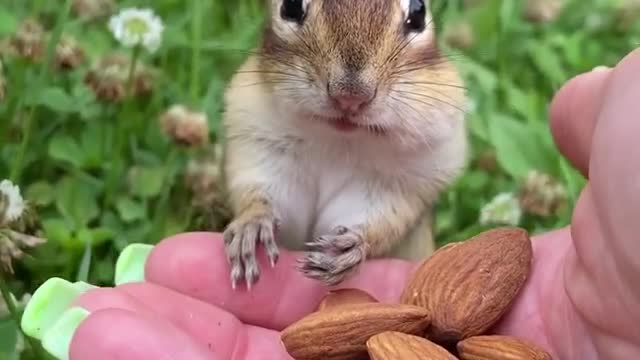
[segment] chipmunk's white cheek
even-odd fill
[[[422,48],[432,46],[436,40],[435,37],[435,29],[432,18],[429,13],[426,18],[426,22],[427,26],[422,32],[415,34],[408,35],[411,41],[409,46],[413,48]]]
[[[400,0],[403,11],[405,15],[405,17],[408,13],[410,5],[411,0]]]
[[[325,89],[320,88],[316,85],[312,83],[307,84],[298,86],[294,89],[286,85],[281,88],[279,92],[279,101],[286,103],[289,108],[297,109],[295,111],[304,114],[318,114],[333,115],[333,109],[329,100]]]
[[[274,22],[273,26],[273,30],[278,37],[287,41],[294,41],[296,38],[296,34],[299,30],[300,26],[294,23],[288,22],[278,17]]]

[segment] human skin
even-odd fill
[[[539,343],[557,359],[640,359],[640,256],[640,244],[635,234],[640,234],[640,144],[637,139],[640,129],[640,49],[626,56],[615,68],[583,74],[569,81],[554,97],[550,110],[551,130],[560,151],[590,180],[577,201],[570,227],[533,237],[534,260],[531,275],[511,310],[496,328],[497,332],[521,337]],[[222,235],[210,233],[180,234],[165,240],[155,247],[147,262],[145,282],[91,290],[80,297],[75,304],[91,312],[72,337],[70,356],[73,360],[95,360],[121,358],[194,359],[289,359],[279,340],[279,330],[314,310],[326,290],[324,286],[303,276],[295,270],[296,260],[301,254],[284,251],[277,267],[263,273],[261,279],[250,292],[230,289]],[[369,292],[382,301],[395,302],[417,264],[398,260],[375,260],[365,264],[360,273],[340,287],[356,287]],[[269,267],[263,253],[260,266]]]

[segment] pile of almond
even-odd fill
[[[551,356],[537,345],[521,339],[489,334],[492,328],[510,308],[530,273],[532,257],[532,246],[527,232],[519,228],[498,228],[480,234],[468,240],[444,246],[421,264],[404,290],[399,303],[395,304],[381,303],[365,292],[353,288],[330,293],[320,304],[317,311],[305,317],[284,330],[281,337],[287,351],[295,360],[422,360],[550,360]]]

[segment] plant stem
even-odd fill
[[[72,4],[72,0],[66,0],[64,6],[60,8],[57,18],[56,24],[47,48],[44,61],[41,65],[38,77],[36,82],[34,88],[39,89],[43,88],[43,83],[51,63],[55,49],[62,35],[64,27],[69,15]],[[31,133],[34,126],[34,119],[36,110],[34,105],[29,112],[24,124],[24,133],[23,138],[11,169],[11,178],[14,182],[19,183],[22,174],[24,157],[31,138]],[[17,108],[20,111],[21,106]]]
[[[18,330],[24,337],[29,344],[32,350],[37,356],[37,358],[45,359],[39,352],[39,347],[35,340],[23,333],[21,326],[21,322],[20,315],[16,307],[12,296],[7,283],[2,273],[0,271],[0,292],[10,314],[15,323]]]
[[[142,47],[138,44],[133,50],[131,62],[128,71],[126,90],[127,93],[126,102],[120,117],[116,118],[115,145],[111,161],[112,166],[108,176],[104,201],[104,209],[107,209],[112,200],[115,190],[117,181],[120,176],[119,172],[122,160],[122,149],[124,145],[124,135],[126,123],[123,122],[129,106],[133,101],[133,88],[137,63],[141,53]]]
[[[18,327],[20,327],[20,317],[18,313],[17,309],[13,301],[13,298],[3,275],[0,274],[0,292],[10,314]]]
[[[24,124],[23,133],[23,137],[19,147],[18,152],[15,158],[12,167],[11,174],[10,178],[16,183],[20,183],[20,178],[22,174],[23,169],[22,167],[27,147],[29,143],[33,125],[33,120],[35,109],[31,108],[28,115],[25,120]],[[18,113],[22,111],[22,105],[17,108]],[[20,114],[16,114],[17,116]]]
[[[200,58],[202,43],[202,12],[203,12],[201,0],[192,0],[193,9],[192,10],[193,17],[192,24],[192,55],[191,78],[190,91],[191,89],[191,99],[195,102],[198,96],[200,89]]]
[[[174,178],[174,173],[175,163],[177,162],[178,150],[174,145],[170,151],[167,163],[168,165],[168,169],[165,181],[162,187],[164,190],[156,206],[154,213],[153,225],[151,229],[149,242],[160,240],[159,237],[162,236],[159,229],[161,225],[165,223],[167,211],[167,203],[170,196]]]
[[[133,53],[131,63],[129,67],[129,69],[127,79],[127,88],[128,96],[131,97],[133,93],[133,83],[135,72],[137,66],[137,62],[141,53],[142,48],[141,45],[138,45],[133,48]]]

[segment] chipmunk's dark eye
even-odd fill
[[[407,31],[412,32],[422,32],[425,27],[426,7],[423,0],[410,0],[408,12],[408,16],[405,24]]]
[[[303,0],[284,0],[280,10],[280,14],[283,19],[287,21],[295,22],[301,25],[304,19],[305,15],[303,5]]]

